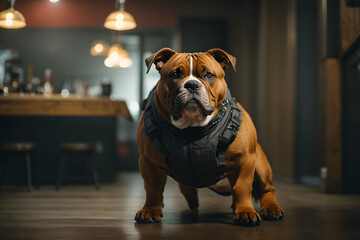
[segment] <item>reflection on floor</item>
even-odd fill
[[[338,195],[327,195],[319,193],[317,189],[279,182],[275,182],[278,201],[287,214],[283,220],[276,222],[263,221],[262,225],[258,227],[242,227],[232,224],[231,197],[222,197],[207,189],[200,189],[199,193],[200,203],[199,214],[197,218],[191,217],[187,211],[187,206],[174,181],[169,178],[164,195],[165,203],[163,223],[153,224],[136,224],[133,219],[136,212],[141,208],[144,201],[144,194],[142,178],[138,173],[120,173],[117,184],[103,185],[100,191],[94,190],[93,186],[64,186],[58,193],[53,186],[42,186],[40,190],[34,190],[29,194],[25,188],[4,187],[0,194],[0,239],[4,240],[11,239],[99,239],[103,240],[110,239],[257,239],[265,240],[270,239],[359,239],[360,233],[359,223],[360,209],[360,196]],[[257,211],[260,205],[256,204]]]

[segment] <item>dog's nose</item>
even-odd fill
[[[184,86],[188,91],[194,91],[200,88],[200,85],[198,81],[194,80],[190,80],[186,82]]]

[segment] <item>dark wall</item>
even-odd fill
[[[348,55],[344,60],[343,70],[343,92],[342,90],[343,98],[343,125],[342,123],[343,131],[343,192],[347,193],[360,194],[360,176],[358,172],[360,168],[360,150],[359,146],[360,142],[360,94],[359,96],[360,90],[360,39],[355,42],[354,47],[350,51]]]
[[[297,44],[296,49],[296,74],[295,97],[296,101],[295,120],[295,131],[296,139],[295,162],[296,160],[295,169],[296,177],[298,181],[306,180],[306,177],[314,177],[319,175],[319,162],[317,152],[318,132],[317,127],[317,110],[318,88],[317,84],[318,74],[318,61],[317,57],[318,52],[317,39],[317,1],[309,0],[296,0],[296,22],[297,36],[296,40]]]
[[[255,113],[255,122],[258,135],[258,140],[268,158],[273,170],[275,176],[280,176],[292,180],[294,177],[294,166],[295,130],[294,123],[295,99],[294,95],[295,89],[295,75],[294,71],[295,51],[295,26],[294,22],[295,16],[293,1],[285,0],[280,0],[276,1],[261,1],[259,19],[259,33],[258,37],[254,36],[248,40],[257,39],[259,43],[257,47],[250,48],[249,54],[257,53],[255,64],[256,68],[251,70],[252,74],[247,76],[255,76],[254,82],[247,83],[251,88],[243,88],[243,91],[249,90],[248,96],[252,98],[256,98]],[[253,67],[251,65],[245,65],[244,69]]]
[[[228,51],[227,46],[227,21],[225,20],[209,19],[189,17],[183,17],[180,21],[181,50],[185,52],[204,52],[212,48],[220,48]]]

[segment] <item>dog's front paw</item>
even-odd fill
[[[145,207],[136,213],[135,219],[137,223],[155,223],[160,222],[160,221],[163,216],[161,207]]]
[[[243,208],[245,209],[235,210],[234,213],[234,219],[233,217],[234,223],[235,223],[242,226],[257,226],[261,224],[261,218],[254,208]]]
[[[246,209],[235,210],[234,212],[234,216],[233,220],[236,224],[244,226],[257,226],[261,224],[261,218],[257,212],[252,208],[244,208]]]
[[[270,204],[268,205],[262,206],[261,211],[260,209],[260,214],[263,220],[268,220],[274,221],[282,219],[284,216],[284,212],[280,207],[278,204]]]

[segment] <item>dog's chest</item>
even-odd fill
[[[217,152],[218,138],[218,134],[216,131],[202,138],[190,141],[185,138],[181,138],[173,136],[162,137],[162,141],[168,150],[166,157],[167,164],[170,171],[169,175],[177,181],[185,185],[196,187],[204,187],[212,185],[222,179],[225,171],[224,166],[221,165]]]

